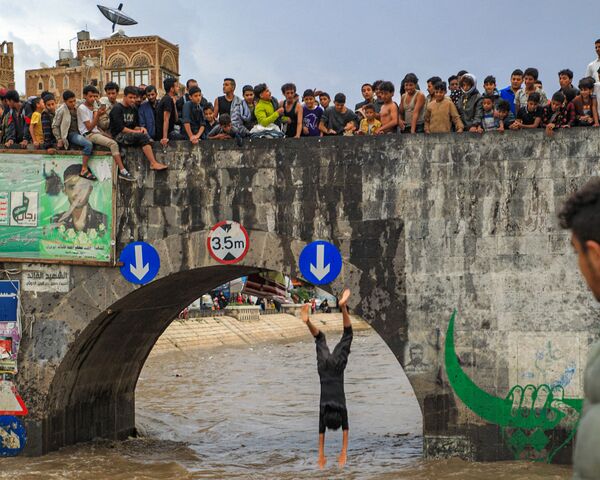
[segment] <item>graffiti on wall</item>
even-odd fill
[[[445,366],[449,382],[455,393],[470,410],[488,422],[501,427],[506,445],[512,452],[516,459],[550,462],[559,451],[571,442],[576,432],[584,401],[578,398],[566,398],[563,385],[559,384],[516,385],[511,388],[505,398],[493,396],[476,385],[464,371],[455,350],[454,326],[457,311],[455,310],[449,322],[445,344]],[[555,429],[561,429],[566,435],[552,435]]]
[[[20,307],[20,281],[0,281],[0,457],[19,455],[26,443],[26,431],[20,417],[27,415],[28,411],[14,384],[14,378],[17,373],[17,359],[21,338],[21,329],[19,313]]]
[[[425,356],[425,349],[421,343],[412,343],[408,348],[408,355],[409,359],[406,363],[404,367],[405,372],[410,373],[421,373],[430,370],[430,364],[427,360]]]

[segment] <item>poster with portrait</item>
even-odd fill
[[[83,157],[31,153],[24,154],[0,153],[0,259],[29,260],[42,261],[71,260],[81,262],[111,262],[113,258],[112,240],[114,236],[113,227],[114,208],[113,195],[114,162],[110,156],[92,156],[89,166],[99,180],[93,182],[79,176]]]

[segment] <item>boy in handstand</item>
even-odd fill
[[[347,459],[348,437],[348,418],[344,388],[344,371],[346,367],[353,336],[351,322],[347,307],[347,302],[350,296],[350,290],[345,289],[338,303],[343,315],[343,323],[344,331],[340,341],[331,353],[327,345],[325,334],[312,324],[309,318],[310,304],[306,304],[302,307],[301,316],[315,338],[318,370],[321,387],[319,423],[319,454],[318,465],[322,469],[326,466],[325,447],[325,429],[336,430],[342,427],[343,435],[342,449],[338,458],[339,466],[343,468]]]

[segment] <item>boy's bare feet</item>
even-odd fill
[[[339,300],[338,301],[338,305],[341,307],[345,306],[350,297],[351,293],[351,292],[347,287],[342,293],[342,294]]]
[[[150,168],[151,170],[160,171],[165,170],[169,167],[167,165],[157,162],[153,164],[151,164]]]
[[[311,306],[310,304],[306,303],[301,307],[301,318],[305,324],[306,323],[309,321],[309,313]]]

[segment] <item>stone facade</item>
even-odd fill
[[[122,34],[116,34],[108,38],[97,40],[87,38],[86,32],[79,32],[83,39],[78,41],[76,57],[71,61],[60,59],[55,67],[26,70],[26,91],[28,96],[37,95],[46,89],[58,96],[67,88],[79,95],[85,85],[94,84],[102,91],[107,82],[114,81],[120,85],[121,90],[128,85],[153,84],[163,94],[162,83],[164,78],[170,76],[179,78],[179,47],[157,36],[128,37]]]
[[[559,462],[570,461],[570,446],[581,407],[583,369],[589,344],[599,337],[600,311],[579,276],[568,233],[557,228],[556,211],[568,195],[600,170],[600,138],[593,128],[558,132],[552,139],[540,131],[477,135],[426,135],[250,141],[240,148],[233,142],[204,142],[193,148],[185,141],[156,152],[159,159],[169,164],[168,173],[150,173],[138,150],[127,152],[126,162],[139,179],[135,184],[119,183],[117,195],[117,252],[134,239],[152,242],[162,258],[158,279],[139,289],[125,281],[117,268],[71,266],[71,291],[66,294],[22,293],[25,331],[20,351],[18,387],[31,411],[27,419],[29,454],[37,454],[96,437],[123,438],[135,433],[134,393],[138,375],[153,345],[181,309],[204,292],[231,279],[265,269],[298,275],[298,255],[307,243],[320,238],[337,244],[345,261],[341,276],[330,286],[334,293],[349,285],[355,293],[351,307],[377,331],[403,365],[423,412],[426,456],[456,456],[476,460],[531,458]],[[240,221],[250,233],[250,250],[241,264],[218,265],[206,251],[207,230],[224,218]],[[544,392],[547,404],[534,414],[532,401]],[[5,268],[28,268],[18,264],[4,264]],[[453,323],[449,320],[454,309],[459,311]]]
[[[4,41],[5,42],[0,43],[0,88],[13,89],[15,88],[14,66],[14,58],[13,43]]]

